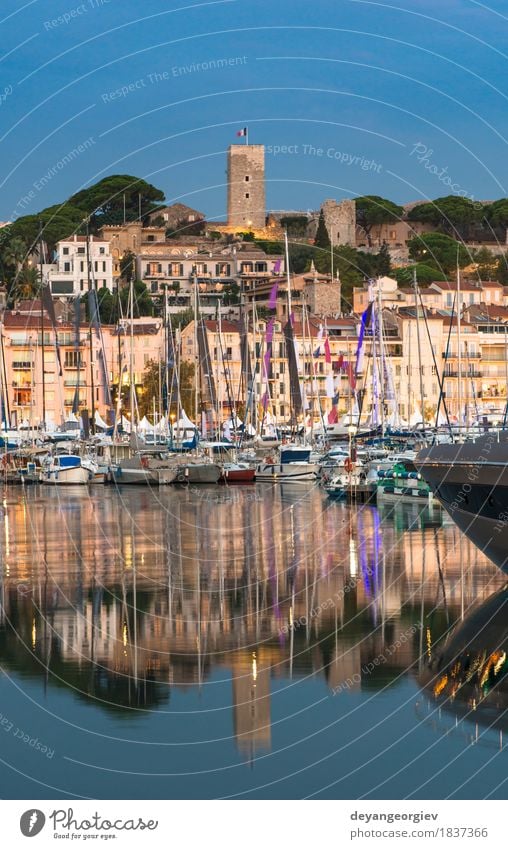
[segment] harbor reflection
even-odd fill
[[[435,722],[438,714],[443,726],[443,711],[450,716],[450,726],[458,719],[466,719],[475,726],[475,731],[470,729],[471,742],[479,738],[478,726],[498,730],[501,747],[503,733],[508,727],[508,589],[506,585],[473,610],[453,630],[448,639],[444,640],[431,655],[420,676],[420,681],[428,692],[428,703],[420,705],[422,715],[432,715]]]
[[[504,586],[504,576],[437,510],[402,504],[357,508],[327,501],[318,488],[259,485],[253,487],[189,490],[133,488],[67,489],[50,491],[40,488],[5,491],[2,505],[0,611],[0,657],[4,671],[43,681],[46,687],[65,687],[98,709],[131,718],[168,703],[175,689],[206,688],[222,669],[237,746],[246,758],[271,746],[271,694],[278,679],[320,677],[330,692],[341,698],[357,691],[395,686],[405,675],[421,671],[452,626],[466,618],[470,607]]]

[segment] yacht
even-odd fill
[[[431,487],[436,497],[462,531],[503,571],[508,572],[508,431],[490,431],[473,441],[453,444],[438,444],[420,451],[416,463],[423,477]]]

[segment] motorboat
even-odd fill
[[[437,444],[420,451],[415,464],[439,501],[462,531],[503,571],[508,572],[508,431],[490,431],[473,441],[451,444]]]
[[[58,454],[56,455],[49,455],[46,459],[42,461],[40,473],[40,482],[44,484],[61,485],[84,485],[89,483],[90,477],[90,473],[88,469],[83,466],[81,458],[77,455],[71,454]]]
[[[285,482],[290,481],[311,481],[317,478],[319,471],[318,464],[310,462],[311,449],[309,447],[281,446],[278,458],[271,454],[256,466],[255,475],[257,481]]]

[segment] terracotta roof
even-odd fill
[[[457,281],[433,281],[430,286],[438,288],[444,291],[457,291]],[[460,288],[462,292],[466,291],[481,292],[480,286],[469,281],[461,281]]]
[[[225,319],[220,322],[221,332],[224,333],[239,333],[240,327],[239,322],[230,321],[230,320]],[[217,332],[219,327],[219,322],[216,320],[205,320],[205,325],[206,329],[213,332]]]

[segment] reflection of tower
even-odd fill
[[[258,667],[256,652],[253,652],[250,665],[244,658],[239,658],[233,666],[233,708],[234,732],[238,747],[242,753],[250,758],[254,756],[256,749],[270,749],[271,743],[270,696],[270,667]]]
[[[228,150],[228,226],[252,229],[261,229],[265,227],[265,180],[264,145],[231,145]]]

